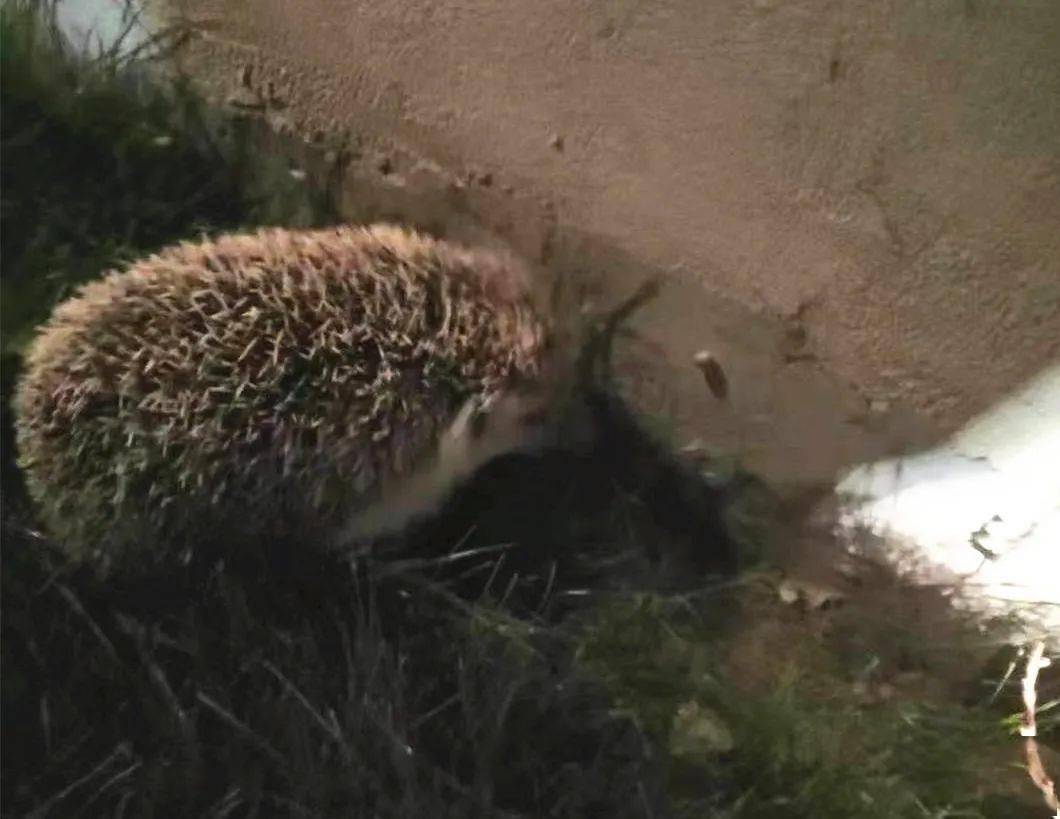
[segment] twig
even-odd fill
[[[1050,659],[1044,656],[1044,641],[1038,641],[1033,646],[1027,660],[1026,669],[1022,682],[1022,689],[1024,712],[1021,718],[1020,733],[1024,738],[1028,772],[1032,781],[1041,792],[1049,808],[1060,815],[1060,802],[1057,797],[1054,781],[1049,777],[1041,760],[1036,741],[1037,729],[1036,721],[1037,681],[1040,670],[1051,665]]]
[[[611,379],[611,363],[613,342],[614,338],[625,322],[638,310],[659,295],[662,285],[662,277],[654,277],[645,282],[628,298],[607,314],[602,321],[591,333],[581,352],[577,367],[581,383],[586,384],[602,383],[607,385]]]
[[[114,59],[119,53],[122,46],[132,32],[134,28],[141,27],[141,17],[144,9],[133,9],[127,4],[122,13],[122,22],[123,28],[113,40],[109,48],[103,48],[101,35],[96,31],[97,39],[99,43],[99,53],[96,59],[100,62],[113,63]]]
[[[173,54],[191,39],[191,30],[183,27],[174,27],[150,35],[145,41],[133,47],[123,54],[115,54],[112,61],[113,70],[118,70],[137,60],[156,60],[161,61]],[[152,49],[158,49],[150,53],[146,53]]]

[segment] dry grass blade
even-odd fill
[[[378,567],[373,570],[373,577],[378,581],[406,574],[411,572],[441,567],[483,555],[498,552],[504,552],[513,548],[515,544],[508,543],[494,545],[469,549],[458,552],[453,552],[434,558],[412,558],[401,560],[388,560],[380,561]]]
[[[145,644],[145,630],[142,624],[127,616],[118,614],[115,618],[120,628],[134,640],[142,664],[146,670],[151,683],[158,695],[173,715],[183,738],[189,745],[193,745],[195,740],[194,729],[179,701],[163,670],[153,657]]]
[[[196,700],[232,728],[247,739],[258,749],[279,766],[283,764],[283,756],[266,740],[222,706],[200,690],[196,695]]]
[[[47,816],[54,807],[66,799],[77,790],[91,782],[97,778],[117,761],[125,762],[131,758],[131,749],[127,743],[122,742],[105,758],[86,774],[71,783],[48,799],[29,814],[32,819]]]
[[[1033,646],[1028,656],[1025,673],[1022,682],[1022,697],[1024,705],[1024,711],[1021,719],[1020,732],[1024,738],[1028,772],[1032,781],[1041,792],[1049,808],[1060,815],[1060,803],[1058,799],[1054,782],[1045,770],[1036,741],[1037,731],[1036,713],[1037,709],[1037,682],[1040,671],[1052,664],[1050,659],[1044,656],[1045,643],[1039,640]]]
[[[617,334],[636,312],[657,297],[662,287],[662,278],[656,277],[645,282],[628,298],[602,317],[590,332],[588,340],[581,349],[577,366],[577,371],[582,384],[601,384],[606,385],[610,382],[613,344]]]
[[[270,661],[263,661],[262,666],[283,685],[286,690],[293,696],[328,736],[335,742],[344,748],[348,747],[346,741],[332,712],[332,720],[325,719],[321,713],[313,707],[306,696],[284,675]]]
[[[99,787],[90,799],[85,803],[85,808],[96,802],[102,795],[119,784],[127,780],[137,771],[143,767],[143,760],[137,760],[108,779]]]
[[[74,592],[66,584],[57,583],[56,587],[60,595],[79,618],[83,620],[102,646],[108,657],[116,663],[120,662],[116,649],[94,618],[90,615]]]

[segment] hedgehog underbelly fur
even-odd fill
[[[446,493],[437,479],[449,466],[436,452],[440,439],[467,407],[488,407],[500,397],[539,378],[548,344],[550,325],[531,293],[528,275],[516,260],[490,251],[465,249],[389,225],[309,231],[268,230],[171,247],[88,285],[57,308],[31,345],[14,403],[20,460],[46,528],[78,560],[135,561],[138,549],[166,549],[171,536],[230,522],[235,514],[251,516],[246,525],[258,529],[306,526],[329,537],[349,522],[350,507],[385,500],[389,488],[435,464],[431,485]],[[450,483],[476,464],[498,439],[461,457]]]

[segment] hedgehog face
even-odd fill
[[[357,549],[378,538],[400,533],[415,521],[437,512],[453,492],[489,462],[504,455],[533,451],[545,443],[546,415],[542,394],[529,389],[507,391],[486,403],[474,398],[467,401],[440,437],[435,455],[421,463],[412,473],[387,482],[374,502],[356,512],[342,529],[333,546],[339,549]]]
[[[463,465],[465,475],[470,475],[490,461],[504,454],[534,450],[543,445],[549,408],[546,395],[536,389],[524,388],[505,392],[483,405],[473,401],[463,408],[443,437],[439,451],[439,461]]]

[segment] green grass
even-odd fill
[[[248,153],[244,124],[208,111],[183,81],[152,83],[153,62],[146,59],[131,64],[106,53],[92,59],[58,50],[48,3],[13,0],[4,4],[0,58],[4,114],[0,129],[3,150],[0,252],[3,256],[2,315],[5,353],[17,351],[54,304],[77,285],[116,264],[180,239],[192,238],[205,231],[267,223],[306,225],[334,220],[326,200],[291,177],[277,159]]]
[[[34,326],[74,287],[122,261],[198,233],[264,224],[317,225],[336,219],[329,198],[288,174],[285,157],[254,150],[250,124],[209,108],[180,80],[156,81],[143,62],[83,58],[58,45],[43,4],[22,1],[2,6],[2,226],[3,471],[2,634],[3,812],[12,816],[366,816],[1009,817],[1023,811],[991,766],[1015,759],[1004,719],[1012,702],[898,700],[869,706],[851,694],[851,682],[866,657],[908,656],[924,649],[885,616],[864,624],[851,615],[827,644],[807,639],[790,608],[764,601],[752,576],[722,589],[705,578],[723,545],[718,520],[726,497],[670,463],[655,443],[619,418],[610,448],[498,462],[458,495],[443,518],[409,535],[399,556],[351,565],[290,544],[264,544],[254,556],[207,550],[168,576],[105,583],[64,566],[58,546],[36,532],[14,464],[9,401],[21,351]],[[791,654],[753,685],[729,663],[733,650],[757,639],[747,625],[775,621],[792,631]],[[757,559],[775,510],[768,493],[753,485],[727,508],[732,535]]]
[[[762,679],[742,680],[724,660],[732,644],[721,617],[741,604],[752,606],[763,621],[791,615],[781,606],[748,589],[741,592],[670,597],[646,594],[596,611],[584,633],[577,660],[596,679],[604,680],[620,713],[628,715],[660,746],[670,749],[667,785],[682,815],[702,817],[1002,817],[1033,809],[1033,799],[1022,803],[1012,794],[1013,772],[996,770],[1018,759],[998,708],[984,702],[931,702],[902,698],[886,703],[867,704],[856,696],[852,676],[833,646],[800,639],[795,628],[783,656],[765,658]],[[888,647],[896,635],[889,634],[880,644]],[[753,630],[737,639],[755,640]]]

